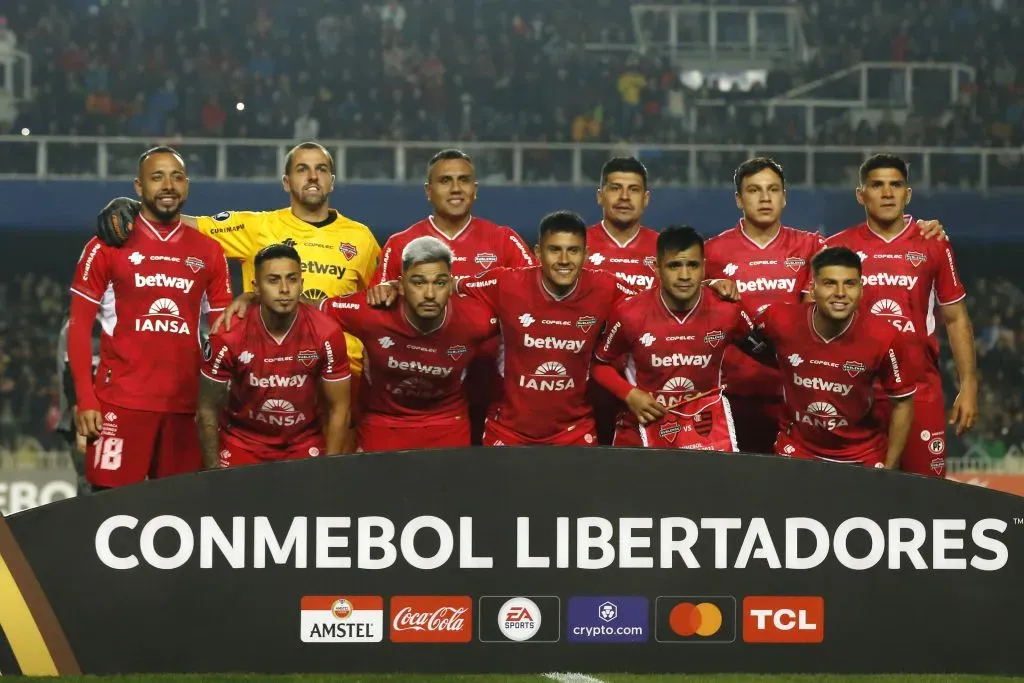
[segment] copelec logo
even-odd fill
[[[552,643],[559,641],[560,631],[560,602],[557,596],[484,596],[479,599],[479,640],[483,642],[524,643]]]
[[[568,598],[567,637],[568,642],[585,643],[613,643],[617,642],[640,643],[648,641],[649,627],[649,604],[647,598],[632,596],[580,596]]]

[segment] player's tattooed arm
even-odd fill
[[[229,391],[229,383],[212,380],[201,374],[196,419],[197,429],[204,467],[210,469],[219,467],[219,417],[227,402]]]

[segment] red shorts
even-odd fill
[[[199,471],[203,468],[194,414],[166,413],[133,410],[101,403],[102,427],[101,435],[91,446],[91,455],[86,457],[86,476],[91,485],[112,488],[141,482],[149,478],[153,479]]]
[[[779,433],[780,418],[784,413],[784,406],[782,398],[777,396],[749,396],[728,394],[730,406],[736,429],[738,450],[742,452],[766,454],[773,454],[775,441]]]
[[[322,436],[297,445],[291,445],[286,449],[278,449],[264,446],[251,441],[247,441],[221,434],[220,466],[224,468],[317,457],[326,454],[326,443]]]
[[[885,460],[885,450],[870,450],[843,460],[823,457],[815,454],[799,441],[784,432],[780,432],[775,445],[775,453],[782,456],[803,459],[808,459],[849,464],[857,464],[872,467],[883,467]]]
[[[493,415],[486,421],[483,440],[483,446],[517,446],[540,445],[575,446],[592,446],[597,445],[596,429],[593,418],[585,418],[574,425],[543,440],[539,441],[523,436],[498,420]]]
[[[632,415],[619,415],[612,443],[612,447],[637,448],[644,448],[643,438],[640,433],[640,429],[635,419]]]
[[[357,452],[372,452],[456,448],[471,446],[469,419],[465,416],[455,416],[448,418],[433,418],[419,420],[401,419],[364,414],[364,418],[358,428],[357,441]]]
[[[652,424],[644,426],[639,433],[645,447],[664,449],[703,450],[725,452],[737,452],[736,436],[728,399],[720,395],[712,395],[678,406],[671,410],[660,420]]]
[[[936,380],[927,387],[919,387],[913,398],[914,404],[914,412],[909,435],[900,462],[900,469],[906,472],[941,478],[945,477],[945,440],[946,416],[940,381]],[[873,410],[874,415],[887,432],[892,408],[891,403],[883,397],[876,400]]]

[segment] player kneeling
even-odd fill
[[[197,416],[198,433],[205,467],[215,468],[341,453],[348,430],[350,394],[350,375],[344,333],[338,324],[309,305],[299,303],[303,287],[300,257],[295,249],[282,243],[266,247],[256,255],[254,287],[260,304],[249,308],[240,324],[213,334],[204,352]]]
[[[372,308],[366,304],[366,292],[323,300],[320,310],[341,322],[347,332],[362,340],[365,346],[363,393],[366,400],[356,439],[360,451],[383,451],[470,446],[470,431],[466,393],[463,383],[470,362],[483,341],[498,334],[497,320],[487,306],[461,296],[452,296],[452,250],[437,238],[426,236],[414,239],[403,249],[399,304],[388,308]]]

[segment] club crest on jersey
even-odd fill
[[[297,360],[307,367],[311,367],[319,358],[318,352],[314,350],[301,350],[296,355]]]
[[[348,261],[355,257],[358,253],[357,247],[350,243],[342,243],[339,245],[339,249]]]
[[[693,419],[694,430],[702,437],[706,437],[710,435],[713,425],[713,417],[711,411],[706,409],[695,416]]]
[[[483,252],[476,254],[474,261],[485,270],[489,269],[493,265],[497,262],[497,257],[495,254],[487,252]]]
[[[908,251],[905,256],[906,260],[912,264],[915,268],[927,260],[927,256],[922,253],[913,251]]]
[[[453,345],[447,349],[447,354],[452,360],[457,361],[467,352],[467,348],[463,345]]]
[[[795,272],[799,271],[802,268],[806,265],[805,259],[798,257],[787,257],[785,261],[785,266]]]
[[[593,326],[597,324],[597,317],[586,315],[579,318],[576,323],[577,327],[587,333],[588,333]]]
[[[190,268],[193,273],[197,273],[205,266],[204,261],[198,258],[194,257],[186,257],[185,262],[186,266]]]
[[[725,339],[724,333],[720,330],[716,330],[706,333],[704,339],[705,343],[709,344],[714,348],[718,346],[720,342]]]
[[[678,422],[674,420],[663,422],[659,429],[659,436],[670,443],[674,443],[677,436],[682,430],[682,429]]]
[[[867,369],[865,365],[857,361],[846,361],[842,366],[844,371],[848,373],[852,377],[856,377]]]
[[[651,270],[656,272],[656,258],[652,256],[646,256],[643,260],[644,265],[648,267]]]

